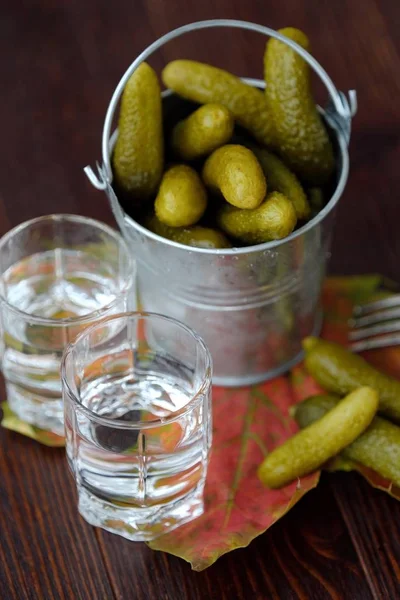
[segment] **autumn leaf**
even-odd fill
[[[382,288],[384,281],[382,277],[375,275],[365,275],[367,276],[329,278],[325,283],[323,293],[323,305],[330,308],[325,311],[325,318],[322,337],[346,345],[348,340],[348,321],[352,314],[353,306],[379,299],[388,295],[388,291]],[[350,461],[339,456],[328,463],[325,468],[330,471],[358,471],[372,486],[391,494],[395,499],[400,499],[400,489],[371,469],[353,461]],[[378,369],[396,378],[400,378],[400,347],[397,346],[364,352],[363,357]],[[325,392],[317,383],[316,383],[301,364],[292,369],[291,375],[292,393],[297,403],[309,396]]]
[[[214,422],[213,447],[205,491],[205,512],[201,517],[150,543],[151,548],[168,552],[187,560],[195,570],[202,570],[214,563],[220,556],[236,548],[244,547],[279,519],[308,491],[317,485],[319,477],[318,473],[301,479],[279,490],[271,490],[264,487],[257,477],[256,470],[266,454],[293,434],[298,429],[288,412],[293,400],[289,383],[285,376],[252,388],[227,389],[213,388],[213,416]]]
[[[280,518],[308,491],[317,485],[320,473],[315,473],[280,490],[268,490],[261,485],[256,476],[256,468],[268,452],[292,435],[296,428],[288,413],[290,406],[308,396],[324,392],[301,364],[292,369],[289,379],[282,377],[256,387],[233,390],[215,389],[213,403],[214,423],[213,450],[205,492],[205,512],[201,517],[150,543],[151,548],[168,552],[190,562],[195,570],[201,570],[209,566],[225,553],[248,544]],[[323,303],[325,314],[322,336],[347,346],[348,334],[348,321],[352,314],[354,304],[365,302],[382,296],[382,278],[376,275],[351,278],[331,278],[326,281],[323,291]],[[337,459],[329,464],[332,470],[357,470],[374,486],[398,497],[400,491],[377,474],[357,464]],[[400,376],[400,350],[391,348],[370,353],[367,359],[388,371]]]
[[[290,406],[306,397],[323,391],[308,374],[303,365],[298,365],[291,372],[289,377],[281,377],[258,386],[235,389],[213,388],[213,417],[214,423],[213,446],[205,490],[205,511],[201,517],[157,539],[149,544],[154,549],[168,552],[189,561],[195,570],[202,570],[214,563],[222,555],[237,548],[244,547],[288,512],[303,495],[318,484],[319,471],[278,490],[270,490],[262,486],[256,475],[257,468],[266,454],[293,434],[297,428],[289,413]],[[322,337],[346,345],[348,340],[348,321],[351,316],[354,304],[365,302],[388,295],[383,288],[384,281],[378,274],[358,277],[334,277],[325,282],[322,299],[325,315]],[[357,470],[372,485],[400,499],[400,490],[374,472],[356,463],[337,457],[326,466],[328,470]],[[50,445],[63,445],[62,437],[55,443],[54,434],[43,432],[17,419],[5,403],[2,425]],[[365,353],[365,358],[380,369],[400,378],[400,348],[388,348]],[[153,432],[158,442],[171,451],[179,444],[181,433],[175,426],[168,429]],[[92,376],[102,371],[104,365],[100,360],[93,368]],[[125,528],[125,524],[121,522],[113,525]]]
[[[1,423],[2,427],[17,432],[33,439],[47,446],[60,447],[65,445],[64,437],[59,436],[52,432],[40,429],[21,420],[10,408],[7,402],[3,402],[1,406],[3,413],[3,417]]]

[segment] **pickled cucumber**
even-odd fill
[[[207,206],[207,194],[201,179],[195,170],[186,165],[175,165],[165,172],[155,202],[155,211],[159,220],[170,227],[183,227],[193,225],[203,216]]]
[[[153,69],[146,63],[142,63],[131,76],[126,85],[122,97],[118,128],[118,136],[113,155],[113,167],[115,182],[122,192],[135,199],[142,201],[155,195],[162,175],[164,150],[163,141],[162,113],[160,88],[157,76]]]
[[[400,487],[400,428],[394,424],[381,417],[375,416],[370,425],[362,435],[343,450],[340,455],[347,460],[354,461],[372,469]],[[294,406],[292,413],[299,426],[303,428],[323,417],[327,412],[336,406],[339,401],[338,397],[326,395],[320,395],[311,397]]]
[[[310,67],[298,53],[281,41],[271,38],[267,44],[264,60],[265,78],[267,86],[265,92],[270,112],[273,119],[277,149],[288,165],[307,182],[316,185],[326,182],[332,174],[334,169],[334,152],[327,131],[319,115],[312,95],[310,83]],[[303,49],[309,50],[309,42],[305,34],[295,28],[286,28],[278,32],[298,43]]]
[[[210,228],[200,226],[196,226],[184,228],[180,228],[170,227],[161,222],[154,214],[145,221],[145,226],[151,231],[161,236],[171,240],[188,246],[202,248],[215,249],[230,248],[231,244],[225,236],[220,231]]]
[[[273,153],[251,144],[250,148],[253,152],[258,160],[262,168],[267,181],[269,191],[276,191],[281,193],[291,200],[295,208],[298,220],[306,220],[310,215],[310,206],[305,193],[300,182],[294,173],[276,156]]]
[[[228,108],[238,123],[245,128],[260,142],[266,145],[273,145],[274,140],[273,125],[269,112],[267,99],[262,91],[248,85],[232,74],[218,68],[203,63],[187,60],[176,60],[169,63],[162,72],[162,79],[165,85],[184,98],[201,104],[210,103],[219,103]]]
[[[251,151],[245,146],[229,144],[217,149],[209,156],[204,165],[202,174],[204,182],[213,191],[219,191],[228,203],[236,207],[244,209],[253,209],[260,205],[265,197],[267,189],[266,180],[259,162]]]
[[[370,424],[376,412],[378,405],[378,394],[374,389],[367,387],[361,387],[351,393],[342,400],[331,410],[320,419],[306,427],[268,455],[258,469],[258,475],[262,483],[272,488],[282,487],[294,479],[310,473],[320,467],[330,458],[334,456],[359,437]]]
[[[400,382],[393,378],[380,372],[368,363],[361,357],[352,353],[343,346],[317,338],[310,337],[303,340],[303,346],[305,350],[305,365],[308,371],[321,386],[327,391],[339,394],[346,394],[359,387],[365,385],[375,388],[379,394],[379,412],[400,423]]]
[[[227,143],[230,139],[232,135],[234,126],[234,120],[232,115],[226,107],[220,104],[213,104],[209,103],[196,110],[186,119],[178,123],[175,127],[172,133],[172,147],[176,155],[185,160],[192,160],[209,154],[219,147]]]
[[[315,213],[319,212],[323,207],[324,205],[324,194],[321,188],[317,187],[313,187],[308,190],[308,194],[309,202],[312,208]]]
[[[294,405],[290,409],[290,414],[296,421],[300,428],[304,428],[313,422],[318,420],[334,407],[340,400],[340,396],[329,394],[318,394],[320,395],[311,396],[299,403]]]
[[[239,209],[232,206],[226,205],[222,207],[217,215],[217,221],[222,230],[229,235],[243,242],[251,244],[255,244],[273,240],[282,239],[291,233],[296,225],[296,213],[292,203],[285,195],[273,191],[259,207],[251,210]]]

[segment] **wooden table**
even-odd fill
[[[104,114],[117,80],[137,53],[160,35],[183,23],[213,17],[232,17],[267,24],[274,28],[293,25],[303,28],[312,39],[314,52],[341,90],[357,88],[360,108],[354,126],[351,147],[351,177],[338,213],[331,270],[343,274],[379,272],[400,281],[400,4],[392,0],[302,0],[229,2],[225,0],[156,0],[84,1],[41,0],[9,3],[0,20],[2,159],[0,165],[0,235],[25,219],[53,212],[82,213],[112,222],[105,196],[91,187],[81,169],[100,157],[100,139]],[[24,437],[2,430],[0,434],[0,597],[4,599],[144,599],[170,600],[227,599],[400,599],[400,504],[385,494],[371,488],[356,474],[325,476],[317,490],[308,494],[287,516],[247,548],[228,554],[203,573],[194,573],[183,561],[90,527],[76,514],[75,495],[62,450],[48,449]],[[179,56],[212,61],[241,75],[260,76],[264,39],[256,34],[219,32],[197,34],[170,44],[153,59],[154,67],[161,68],[165,61]]]

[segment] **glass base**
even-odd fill
[[[62,398],[53,398],[45,397],[10,383],[6,383],[7,400],[10,408],[21,420],[42,429],[52,432],[63,437],[64,433],[63,405]]]
[[[89,524],[119,535],[132,541],[150,541],[200,516],[204,510],[203,495],[204,483],[202,483],[183,498],[165,505],[146,508],[138,508],[117,506],[92,494],[82,487],[78,489],[79,501],[78,507],[81,515]]]

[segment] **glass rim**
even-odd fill
[[[190,412],[201,402],[212,382],[212,359],[210,351],[201,336],[194,330],[182,322],[172,317],[158,313],[143,311],[132,311],[124,313],[120,313],[106,317],[88,327],[83,331],[71,342],[66,347],[62,355],[60,370],[62,386],[66,388],[69,397],[77,408],[92,420],[100,424],[117,429],[125,430],[152,429],[169,424],[180,419],[181,417]],[[205,357],[204,375],[200,384],[196,390],[192,393],[190,399],[185,406],[166,418],[158,418],[151,421],[143,421],[139,420],[134,423],[125,422],[121,420],[101,416],[82,404],[80,399],[70,386],[66,372],[66,365],[69,359],[72,359],[72,354],[77,344],[99,327],[110,321],[114,321],[123,318],[129,319],[134,318],[155,318],[159,320],[171,323],[178,326],[189,334],[201,348]]]
[[[0,287],[0,304],[6,305],[7,309],[24,318],[30,320],[33,324],[48,325],[54,327],[69,326],[83,324],[102,317],[102,315],[113,308],[120,300],[120,294],[126,293],[133,284],[136,273],[136,263],[132,258],[127,244],[121,234],[116,230],[104,223],[95,219],[81,215],[77,215],[70,213],[55,213],[34,218],[23,222],[11,229],[0,238],[0,254],[4,245],[15,235],[37,223],[48,221],[65,221],[83,224],[90,225],[106,233],[115,240],[122,249],[126,256],[127,261],[130,266],[128,275],[123,278],[123,285],[118,294],[112,301],[96,310],[80,316],[74,317],[68,317],[56,319],[40,316],[23,311],[11,304],[4,296]]]

